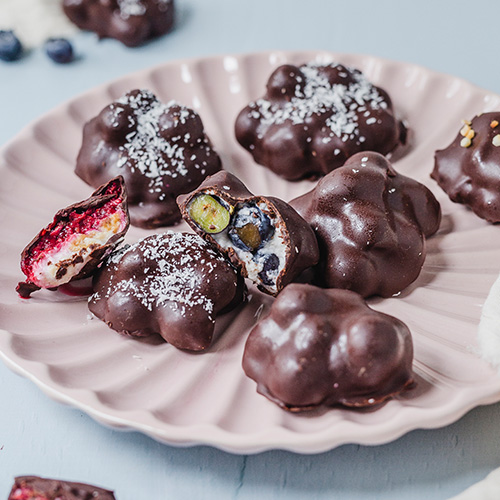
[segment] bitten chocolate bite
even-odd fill
[[[301,66],[287,64],[277,68],[268,80],[266,92],[263,97],[252,102],[241,111],[236,120],[235,131],[238,142],[251,153],[255,161],[288,180],[293,181],[308,177],[322,176],[343,165],[347,158],[360,151],[375,151],[386,155],[406,140],[406,129],[395,116],[390,98],[384,90],[371,84],[360,71],[337,63],[323,64],[315,61]]]
[[[290,284],[281,293],[272,305],[268,316],[257,323],[247,339],[243,357],[243,368],[246,374],[257,383],[257,391],[284,409],[294,411],[310,410],[320,406],[342,405],[352,407],[363,407],[376,405],[401,392],[411,385],[413,380],[412,368],[413,350],[411,335],[405,324],[396,318],[371,310],[357,293],[346,290],[326,290],[304,284]]]
[[[272,197],[254,196],[237,177],[224,170],[205,180],[196,191],[179,197],[178,202],[183,217],[193,229],[211,244],[221,251],[242,273],[256,284],[260,290],[272,295],[277,295],[283,287],[289,283],[303,271],[317,263],[319,256],[317,241],[313,232],[309,226],[290,205],[279,199]]]
[[[463,125],[453,142],[445,149],[436,151],[434,169],[431,176],[448,195],[453,202],[464,204],[480,217],[492,223],[500,222],[500,111],[481,114],[473,118],[472,121],[464,121]]]
[[[177,196],[195,189],[207,176],[221,170],[221,162],[204,131],[201,119],[196,112],[173,101],[163,105],[149,90],[133,90],[106,107],[84,126],[82,145],[77,160],[75,173],[91,186],[99,185],[115,175],[123,175],[128,193],[131,224],[143,228],[153,228],[172,225],[180,221],[181,217],[175,200]]]
[[[112,491],[86,484],[32,476],[22,476],[16,478],[13,486],[9,495],[8,500],[116,500]]]
[[[28,298],[32,292],[43,288],[52,289],[72,281],[90,276],[102,262],[122,240],[129,226],[129,219],[127,205],[127,197],[122,177],[116,177],[96,190],[88,199],[69,206],[57,212],[51,224],[41,230],[38,234],[23,250],[21,256],[21,269],[28,279],[24,282],[20,282],[16,289],[22,297]]]
[[[425,259],[425,238],[430,236],[438,230],[441,218],[440,206],[431,191],[421,183],[397,173],[385,157],[377,153],[367,152],[357,154],[348,160],[344,166],[335,170],[323,178],[312,191],[289,202],[313,228],[318,239],[320,251],[320,262],[316,269],[316,283],[327,288],[340,288],[352,290],[366,297],[373,295],[389,297],[402,291],[418,277]]]
[[[94,293],[89,300],[89,309],[97,317],[107,323],[109,327],[123,334],[140,337],[158,334],[175,347],[195,351],[204,350],[212,344],[216,315],[230,310],[244,301],[246,290],[243,279],[229,262],[198,236],[193,234],[168,232],[164,234],[150,236],[131,246],[125,247],[113,253],[94,279]]]
[[[174,0],[63,0],[62,4],[64,12],[71,21],[81,29],[95,32],[101,38],[114,38],[129,47],[139,46],[146,41],[160,36],[166,33],[171,29],[174,19]]]

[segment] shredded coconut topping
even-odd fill
[[[169,232],[144,238],[135,244],[121,249],[111,255],[108,261],[107,266],[113,266],[115,274],[122,259],[131,252],[138,253],[143,258],[134,269],[133,277],[128,277],[117,282],[112,280],[110,285],[105,293],[104,298],[108,298],[118,292],[134,295],[149,311],[167,304],[185,317],[188,310],[194,307],[201,307],[209,314],[209,319],[213,321],[214,304],[211,298],[205,295],[207,280],[217,279],[217,267],[222,264],[227,265],[225,259],[219,254],[209,247],[207,243],[197,235],[191,234],[174,233]],[[95,295],[90,300],[103,298]]]
[[[180,110],[176,113],[177,125],[185,125],[188,119],[193,116],[194,111],[174,101],[163,104],[148,90],[142,90],[136,94],[128,94],[118,99],[115,103],[117,116],[120,112],[120,105],[128,106],[132,111],[133,115],[128,118],[134,128],[126,137],[126,142],[119,149],[125,153],[120,158],[117,163],[118,167],[128,166],[133,173],[137,169],[146,177],[150,179],[149,192],[163,193],[163,176],[174,178],[180,176],[185,176],[189,173],[185,162],[192,157],[192,147],[205,148],[206,156],[210,155],[211,149],[206,136],[199,138],[193,138],[188,132],[168,140],[160,134],[162,129],[159,124],[160,117],[174,106]],[[202,169],[201,165],[193,164],[193,168]]]
[[[288,101],[276,102],[261,98],[250,104],[252,117],[261,120],[262,126],[266,128],[273,124],[281,124],[288,120],[295,124],[303,124],[313,115],[329,114],[325,124],[331,131],[330,135],[340,137],[344,141],[359,136],[358,121],[358,114],[365,112],[363,116],[370,116],[370,110],[387,109],[388,105],[384,98],[361,72],[348,68],[354,81],[348,84],[337,83],[331,84],[326,77],[320,70],[323,65],[315,61],[299,67],[305,79],[297,75],[297,83],[294,96]],[[366,121],[368,125],[377,122],[370,119]],[[332,63],[331,67],[339,67],[337,63]],[[339,76],[348,76],[343,72],[339,72]],[[304,82],[303,86],[298,84]]]

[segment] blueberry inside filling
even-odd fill
[[[245,204],[234,214],[228,233],[229,237],[232,243],[237,247],[245,251],[255,252],[261,248],[274,234],[274,227],[271,223],[270,218],[265,214],[254,204]]]
[[[280,263],[277,254],[272,253],[265,256],[262,271],[258,273],[258,275],[263,284],[267,286],[272,286],[276,280]]]

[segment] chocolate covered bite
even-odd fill
[[[14,479],[14,484],[9,495],[8,500],[103,500],[116,500],[112,491],[87,484],[65,481],[34,476],[21,476]]]
[[[246,290],[243,279],[233,267],[217,252],[198,236],[193,234],[168,232],[164,234],[150,236],[129,247],[125,247],[112,254],[95,278],[93,283],[94,293],[89,300],[89,309],[97,317],[107,323],[109,327],[123,334],[140,337],[158,334],[175,347],[199,352],[209,347],[212,343],[216,317],[220,313],[230,310],[244,301]]]
[[[62,0],[63,9],[68,18],[81,29],[95,32],[101,38],[115,38],[128,47],[132,47],[140,45],[146,41],[160,36],[166,33],[171,29],[174,19],[174,0]]]
[[[129,199],[129,208],[132,225],[145,228],[152,228],[171,225],[180,221],[181,217],[175,200],[178,195],[195,189],[207,176],[221,170],[221,162],[204,131],[202,121],[196,112],[173,101],[163,105],[149,90],[133,90],[106,107],[84,126],[82,145],[77,160],[75,173],[91,186],[99,185],[115,175],[122,175],[126,183]]]
[[[448,195],[452,201],[466,205],[478,216],[490,222],[500,222],[500,112],[496,111],[475,116],[471,121],[464,121],[463,125],[453,142],[445,149],[436,151],[434,169],[431,176]]]
[[[21,269],[27,278],[25,282],[20,282],[16,289],[22,297],[28,298],[32,292],[44,288],[52,289],[72,281],[90,276],[102,262],[122,240],[129,226],[129,219],[127,205],[127,197],[122,177],[116,177],[99,188],[87,199],[58,211],[49,225],[40,231],[36,237],[23,249],[21,256]]]
[[[369,150],[387,154],[405,141],[406,133],[405,128],[395,116],[390,98],[384,90],[371,84],[360,71],[337,63],[323,64],[315,61],[301,66],[287,64],[277,68],[269,78],[264,96],[252,102],[241,111],[236,120],[235,131],[238,142],[251,153],[255,161],[288,180],[294,181],[307,177],[315,177],[324,175],[340,166],[355,153]]]
[[[441,216],[440,206],[431,191],[421,183],[397,173],[386,158],[376,152],[357,153],[342,166],[323,178],[312,191],[290,202],[315,231],[320,246],[320,262],[316,270],[316,283],[328,288],[340,288],[352,290],[366,297],[373,295],[389,297],[402,291],[418,277],[425,259],[425,239],[435,233],[439,227]]]
[[[257,323],[250,333],[246,343],[243,358],[243,367],[246,374],[256,382],[258,392],[285,409],[293,411],[309,410],[321,406],[345,405],[351,407],[363,407],[376,405],[401,392],[412,384],[413,343],[407,326],[396,318],[377,312],[368,307],[359,295],[347,290],[326,290],[306,284],[290,284],[281,293],[272,305],[268,316]]]
[[[196,191],[179,197],[178,201],[183,217],[194,230],[223,253],[242,273],[256,284],[260,290],[272,295],[277,295],[284,286],[289,283],[303,271],[317,263],[319,255],[317,242],[314,234],[309,226],[290,205],[279,199],[272,197],[254,196],[237,177],[227,172],[222,171],[205,180]]]

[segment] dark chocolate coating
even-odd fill
[[[294,181],[307,177],[316,177],[324,175],[341,166],[347,158],[360,151],[376,151],[386,155],[406,140],[406,130],[394,115],[390,98],[384,90],[370,84],[361,72],[335,63],[327,64],[309,63],[301,66],[285,65],[278,67],[269,78],[265,95],[244,108],[237,117],[235,131],[238,142],[251,153],[255,161],[288,180]]]
[[[439,204],[429,189],[415,180],[397,173],[386,158],[377,153],[367,152],[357,154],[349,159],[344,166],[335,170],[323,178],[312,191],[289,202],[310,224],[318,237],[321,257],[316,275],[317,283],[328,288],[342,288],[352,290],[366,297],[373,295],[389,297],[403,290],[418,277],[425,258],[425,238],[435,233],[439,228],[441,213]]]
[[[448,195],[452,201],[466,205],[478,216],[490,222],[500,222],[500,135],[498,139],[499,147],[493,144],[494,137],[500,134],[500,112],[496,111],[479,115],[472,119],[470,126],[475,133],[469,146],[465,147],[460,144],[465,137],[459,132],[453,142],[445,149],[436,151],[434,169],[431,176]]]
[[[195,111],[174,102],[163,104],[148,90],[134,90],[106,107],[84,126],[82,145],[77,160],[75,173],[89,184],[96,187],[115,175],[123,175],[128,192],[130,217],[132,225],[145,228],[152,228],[171,225],[180,221],[181,217],[175,200],[178,195],[195,189],[207,176],[221,170],[221,162],[204,131],[201,119]]]
[[[8,500],[22,500],[32,498],[42,498],[48,500],[115,500],[114,492],[102,488],[83,483],[71,482],[34,476],[21,476],[16,478],[10,493]],[[28,495],[32,492],[32,497]]]
[[[45,249],[50,250],[50,241],[56,237],[64,239],[64,231],[66,226],[74,223],[80,219],[82,224],[86,213],[96,214],[108,204],[113,201],[117,202],[116,210],[120,212],[124,218],[123,228],[118,232],[110,237],[104,244],[97,245],[94,243],[88,254],[82,255],[81,251],[74,251],[72,258],[62,262],[57,273],[62,284],[91,276],[102,262],[123,239],[129,227],[129,221],[127,195],[123,179],[120,175],[101,186],[87,199],[60,210],[56,213],[52,222],[38,233],[36,237],[24,248],[21,254],[21,269],[28,279],[18,284],[16,290],[22,298],[29,298],[31,293],[42,288],[30,279],[32,265],[38,258],[42,256]],[[83,256],[87,261],[82,269],[68,280],[67,271],[73,265],[84,261]]]
[[[138,46],[150,39],[158,37],[166,33],[171,29],[174,19],[174,0],[62,0],[63,9],[68,18],[81,29],[95,32],[101,38],[115,38],[128,47]]]
[[[129,247],[119,250],[110,256],[106,264],[94,278],[94,293],[89,300],[89,310],[111,328],[121,333],[138,337],[159,334],[168,342],[177,348],[198,351],[208,348],[212,342],[216,316],[235,307],[245,299],[246,291],[243,279],[223,257],[198,236],[193,234],[168,232],[163,234],[150,236]]]
[[[405,324],[396,318],[371,310],[359,295],[351,291],[338,289],[326,290],[306,284],[289,284],[272,305],[268,316],[257,323],[247,339],[243,357],[243,369],[248,376],[257,382],[257,391],[285,409],[296,411],[308,410],[320,406],[343,405],[353,407],[373,406],[405,390],[413,381],[412,367],[413,349],[411,335]]]
[[[255,282],[261,291],[275,295],[303,271],[316,264],[319,258],[318,244],[314,233],[306,222],[290,205],[275,197],[254,196],[236,176],[226,171],[222,171],[209,177],[194,191],[188,194],[179,196],[177,200],[183,217],[192,228],[212,245],[228,257],[233,264],[242,271],[243,276],[248,277],[248,272],[243,262],[233,248],[224,248],[209,234],[204,232],[190,217],[187,208],[191,200],[199,194],[206,192],[216,195],[230,206],[234,206],[240,203],[259,202],[264,201],[273,213],[275,223],[282,227],[286,236],[286,263],[276,281],[276,293],[273,293],[259,282]]]

